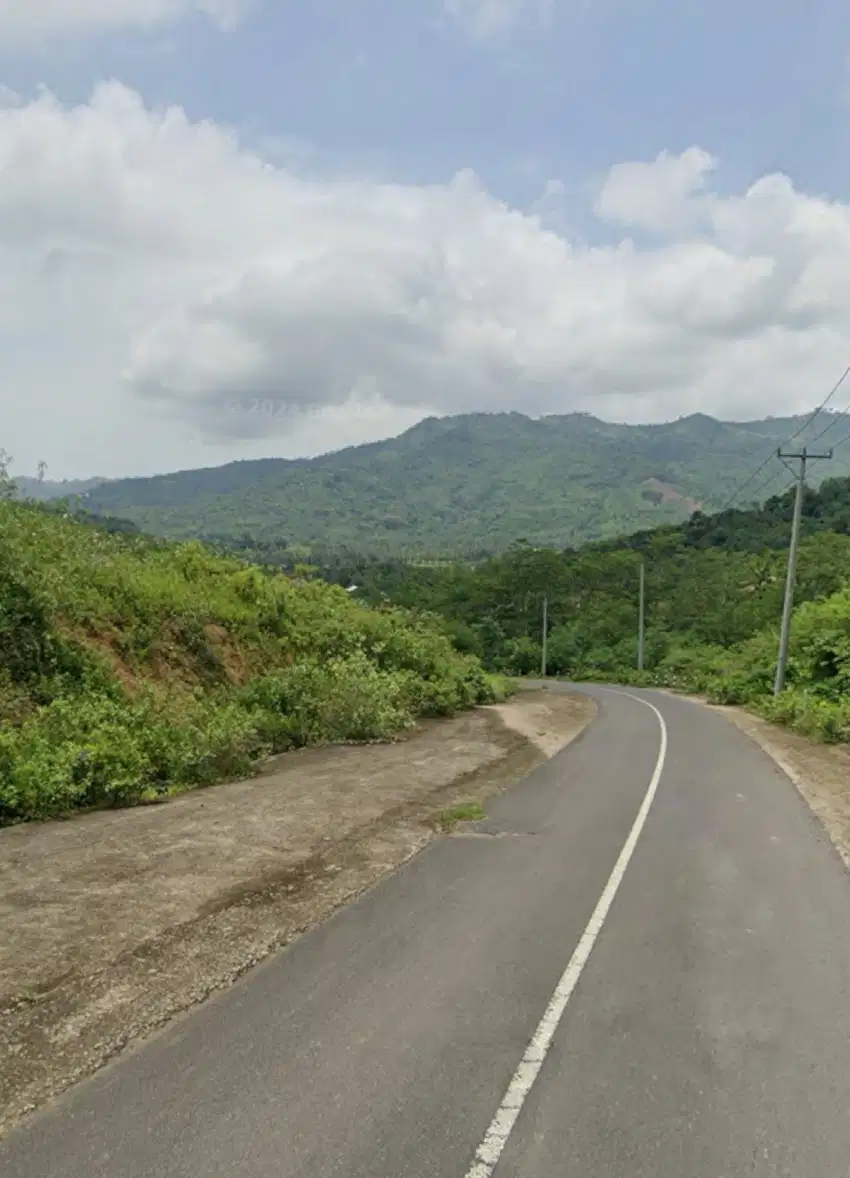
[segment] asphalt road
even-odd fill
[[[657,693],[620,694],[591,688],[600,701],[600,717],[579,741],[488,808],[487,837],[441,839],[401,871],[227,992],[89,1081],[0,1144],[2,1178],[243,1178],[592,1178],[849,1178],[850,1158],[850,877],[796,791],[764,754],[717,714]]]

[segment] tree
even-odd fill
[[[13,457],[6,452],[5,449],[0,448],[0,499],[10,499],[15,498],[17,491],[16,485],[9,472],[9,468],[14,461]]]

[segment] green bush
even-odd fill
[[[792,690],[783,693],[778,697],[766,697],[758,702],[757,709],[768,719],[788,726],[811,738],[830,743],[850,741],[850,699],[838,702],[832,701],[804,691]]]
[[[253,719],[256,729],[275,751],[324,742],[385,740],[395,736],[414,722],[414,681],[408,672],[384,671],[377,667],[360,651],[346,658],[333,659],[325,663],[305,662],[251,683],[241,694],[241,702]]]
[[[177,791],[247,774],[264,754],[309,744],[393,739],[422,716],[446,715],[505,695],[505,685],[486,674],[477,659],[456,650],[440,619],[393,608],[370,609],[333,585],[261,571],[195,543],[173,545],[130,534],[111,534],[50,508],[0,501],[0,737],[0,824],[40,818],[95,806],[139,804]]]
[[[508,673],[519,676],[525,676],[539,674],[542,666],[542,644],[536,640],[528,637],[519,637],[508,642],[505,663],[505,669]]]
[[[179,790],[250,772],[254,758],[264,750],[250,715],[233,703],[197,705],[177,711],[152,697],[133,704],[106,696],[90,694],[58,698],[19,726],[0,733],[0,823],[34,819],[101,805],[128,806]]]

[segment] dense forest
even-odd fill
[[[696,509],[720,509],[750,473],[754,454],[766,454],[804,423],[798,418],[727,424],[699,414],[670,423],[636,426],[607,423],[584,413],[535,419],[513,413],[468,415],[427,420],[396,438],[306,460],[268,459],[148,478],[109,482],[91,490],[83,499],[89,510],[128,518],[148,532],[175,538],[202,538],[234,548],[259,561],[349,545],[358,552],[415,559],[437,555],[476,558],[501,552],[519,536],[534,544],[561,548],[686,520]],[[758,499],[782,489],[788,474],[777,461],[766,472],[767,486],[753,485],[748,493]],[[814,474],[850,475],[850,456],[839,453]]]
[[[538,674],[542,657],[543,599],[548,601],[547,655],[549,673],[575,679],[642,682],[707,692],[716,700],[749,703],[825,738],[850,738],[850,481],[839,478],[805,494],[788,691],[778,702],[771,695],[793,502],[792,492],[769,499],[760,509],[695,515],[683,525],[638,533],[615,541],[560,552],[517,541],[504,554],[482,561],[416,565],[366,560],[342,554],[326,558],[324,576],[355,588],[355,594],[371,602],[390,601],[442,617],[459,649],[479,656],[489,668],[517,675]],[[636,673],[640,560],[646,568],[646,673]]]
[[[45,502],[84,495],[101,485],[104,480],[98,478],[86,479],[53,481],[43,478],[21,476],[15,478],[15,484],[20,498],[41,502]]]

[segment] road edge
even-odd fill
[[[652,689],[673,699],[682,700],[723,717],[763,752],[789,781],[805,805],[809,813],[843,863],[846,870],[850,873],[850,840],[846,844],[833,830],[833,821],[826,804],[820,805],[816,802],[818,791],[775,745],[771,743],[760,726],[775,727],[780,733],[786,730],[741,707],[714,704],[702,697],[672,691],[662,688]],[[816,749],[820,743],[793,733]]]
[[[43,999],[55,1011],[44,1028],[38,1016],[46,1007],[27,1003],[0,1013],[0,1054],[21,1057],[36,1045],[45,1062],[0,1105],[0,1141],[32,1116],[43,1113],[71,1089],[118,1062],[234,984],[398,872],[441,837],[446,837],[432,820],[437,810],[467,798],[473,789],[484,803],[520,786],[535,769],[551,759],[531,737],[510,726],[496,709],[485,709],[513,740],[498,760],[458,776],[407,807],[385,813],[372,827],[326,851],[311,868],[312,881],[298,897],[290,898],[286,885],[244,895],[233,903],[175,927],[153,941],[128,950],[99,973],[91,976],[90,1006],[108,1008],[111,996],[121,989],[121,968],[133,970],[141,962],[150,974],[167,979],[180,955],[196,960],[195,953],[214,951],[218,929],[237,919],[241,908],[246,929],[253,909],[265,907],[274,917],[274,932],[248,950],[248,933],[244,949],[219,962],[217,970],[188,990],[164,981],[167,993],[155,998],[152,985],[143,1003],[128,1013],[119,1005],[56,1051],[52,1033],[78,1020],[85,1009],[74,1002],[78,978],[71,979]],[[595,706],[558,751],[567,748],[588,731],[599,715]],[[406,834],[394,849],[394,858],[379,863],[373,848]]]

